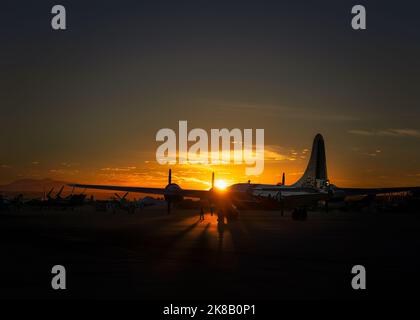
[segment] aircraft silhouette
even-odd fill
[[[45,192],[42,198],[37,198],[29,200],[23,203],[26,205],[34,207],[43,208],[72,208],[83,205],[84,201],[87,195],[83,193],[78,194],[74,194],[73,191],[68,196],[64,197],[61,196],[65,186],[62,186],[55,196],[52,196],[52,192],[55,190],[52,187],[46,195]]]
[[[219,190],[214,187],[214,172],[212,176],[212,185],[210,190],[199,190],[183,189],[177,184],[172,182],[172,170],[169,168],[168,183],[165,188],[134,187],[80,184],[69,184],[73,187],[143,193],[163,195],[167,203],[167,212],[171,213],[171,205],[182,200],[187,197],[208,201],[211,208],[215,207],[220,212],[230,221],[236,219],[239,213],[238,206],[245,206],[250,203],[257,204],[267,201],[277,204],[283,215],[284,209],[292,209],[292,218],[296,220],[303,220],[307,218],[307,209],[316,206],[320,201],[324,201],[327,211],[329,202],[333,201],[343,201],[350,196],[363,195],[372,198],[378,194],[405,192],[419,192],[420,187],[371,188],[339,188],[328,181],[324,138],[318,133],[313,141],[311,156],[304,174],[298,181],[291,185],[285,185],[285,177],[283,173],[282,183],[276,185],[243,183],[233,184],[225,190]]]

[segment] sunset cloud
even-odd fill
[[[303,120],[335,121],[345,122],[350,121],[357,121],[361,119],[359,118],[348,114],[336,113],[318,110],[316,114],[313,113],[313,107],[311,106],[304,107],[277,105],[272,105],[260,103],[251,104],[238,101],[206,101],[200,102],[201,104],[205,103],[212,106],[212,107],[225,112],[226,109],[234,110],[236,112],[248,112],[252,113],[256,112],[260,113],[262,112],[266,115],[299,120]]]
[[[295,149],[287,150],[285,148],[275,145],[264,145],[264,161],[294,161],[298,158],[305,159],[309,150],[305,149],[301,152],[296,151]],[[200,156],[201,162],[204,159],[208,161],[207,165],[211,166],[214,165],[211,161],[214,155],[221,157],[220,163],[215,165],[226,164],[234,164],[235,153],[234,149],[226,152],[219,152],[215,153],[211,151],[205,152],[200,152]],[[192,159],[185,153],[184,157],[188,158],[189,165],[194,164],[199,164],[200,161],[196,161]],[[229,162],[221,160],[226,153],[229,155],[231,161]],[[239,150],[239,158],[242,158],[242,150]],[[241,165],[244,163],[242,162],[235,164]],[[179,157],[180,153],[178,152],[177,156]],[[255,145],[254,148],[254,156],[255,154]]]
[[[77,163],[63,162],[59,164],[61,165],[61,166],[69,168],[72,167],[80,165]]]
[[[394,137],[420,137],[420,131],[415,129],[389,129],[385,130],[349,130],[348,133],[356,135],[367,136],[373,136]]]
[[[410,173],[412,174],[407,174],[408,177],[420,177],[420,173]]]
[[[309,151],[308,149],[303,149],[300,153],[297,149],[292,149],[288,150],[282,147],[274,145],[269,145],[265,147],[265,161],[294,161],[298,159],[306,159],[307,156]]]
[[[99,169],[102,171],[117,172],[126,172],[137,169],[133,166],[129,167],[108,167]]]

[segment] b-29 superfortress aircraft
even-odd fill
[[[324,139],[321,134],[317,134],[314,139],[309,163],[302,177],[292,185],[284,185],[284,176],[283,183],[279,185],[243,183],[234,184],[224,190],[220,190],[214,187],[214,172],[212,176],[212,187],[208,190],[183,189],[177,184],[172,182],[171,169],[169,170],[168,183],[165,188],[134,187],[101,185],[75,184],[69,184],[73,187],[141,193],[163,195],[167,203],[167,210],[170,214],[172,204],[181,201],[185,198],[196,198],[208,202],[211,208],[216,208],[219,215],[226,217],[228,221],[234,220],[238,215],[238,207],[251,203],[257,204],[263,201],[269,201],[277,205],[282,214],[287,209],[292,210],[292,218],[298,220],[305,220],[307,216],[307,209],[315,206],[323,200],[327,209],[330,201],[343,201],[350,196],[364,196],[373,197],[379,194],[406,192],[420,192],[420,187],[365,188],[339,188],[328,181]]]

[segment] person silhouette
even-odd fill
[[[204,211],[202,207],[200,210],[200,220],[204,220]]]
[[[218,218],[217,220],[219,224],[224,224],[224,215],[222,211],[220,209],[218,212]]]

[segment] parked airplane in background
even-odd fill
[[[86,195],[84,194],[73,194],[73,192],[69,195],[65,197],[61,197],[64,187],[63,185],[55,196],[51,195],[54,189],[53,187],[48,193],[45,193],[40,197],[29,199],[25,199],[23,194],[20,194],[11,199],[7,199],[2,195],[0,195],[0,210],[19,210],[24,207],[31,207],[40,209],[45,208],[74,208],[83,205]]]
[[[74,194],[73,191],[68,195],[62,198],[62,193],[64,189],[64,186],[62,186],[55,196],[51,196],[54,188],[52,188],[46,195],[45,192],[42,198],[37,198],[24,202],[25,205],[30,206],[37,208],[74,208],[83,205],[87,194],[82,193],[80,194]]]
[[[0,211],[5,210],[7,210],[11,208],[19,210],[22,205],[23,201],[23,194],[19,194],[16,196],[10,199],[7,198],[0,194]]]
[[[420,192],[420,187],[373,188],[340,188],[328,182],[324,139],[321,134],[317,134],[314,139],[309,163],[302,177],[292,185],[284,185],[285,179],[283,174],[283,183],[278,185],[262,184],[240,183],[232,185],[225,190],[214,189],[214,172],[212,176],[212,186],[210,190],[200,190],[182,189],[178,184],[172,183],[171,170],[169,170],[168,183],[165,188],[155,188],[76,184],[68,185],[73,187],[143,193],[163,195],[167,203],[167,209],[169,214],[172,203],[181,201],[184,197],[195,198],[207,201],[229,220],[235,219],[238,214],[237,208],[251,203],[256,204],[268,201],[277,204],[283,215],[284,209],[292,209],[292,218],[298,220],[304,220],[307,216],[307,208],[316,206],[320,200],[325,202],[327,208],[330,201],[343,201],[349,196],[364,196],[373,197],[378,194],[405,192]]]

